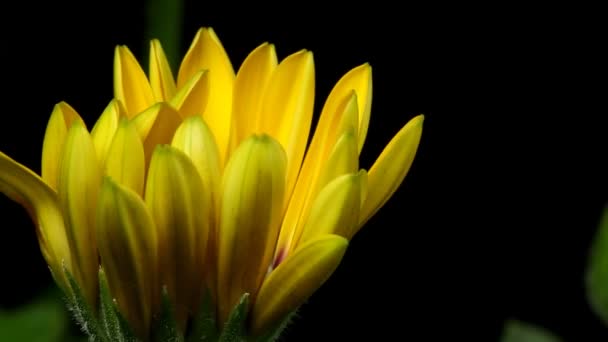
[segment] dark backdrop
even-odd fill
[[[599,78],[599,23],[588,9],[517,6],[425,6],[405,4],[402,8],[375,3],[341,6],[298,3],[293,9],[267,4],[248,9],[232,3],[220,10],[201,2],[188,2],[182,46],[185,51],[199,26],[212,26],[221,39],[236,69],[251,50],[264,41],[275,43],[280,59],[302,48],[314,51],[317,83],[316,109],[320,109],[325,97],[342,74],[365,61],[373,66],[374,96],[370,128],[361,163],[367,168],[401,126],[418,113],[426,114],[421,145],[410,173],[397,193],[353,240],[342,264],[329,281],[307,303],[287,336],[294,340],[357,339],[367,335],[381,341],[395,335],[404,340],[432,340],[455,339],[496,341],[506,319],[515,318],[544,326],[571,341],[598,341],[608,339],[608,332],[593,315],[585,300],[583,278],[588,248],[608,193],[604,110],[593,103],[606,79]],[[143,4],[106,1],[90,5],[19,5],[5,9],[1,25],[2,107],[0,121],[0,150],[38,172],[44,129],[54,103],[64,100],[74,106],[91,126],[112,96],[112,63],[115,44],[127,44],[140,60],[145,55]],[[38,248],[33,227],[24,209],[0,196],[1,229],[0,246],[0,304],[10,308],[28,301],[52,282]]]

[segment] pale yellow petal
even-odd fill
[[[106,177],[101,188],[96,216],[96,232],[102,266],[106,275],[110,291],[118,306],[120,311],[140,338],[146,339],[154,313],[154,300],[160,296],[157,285],[158,260],[157,249],[158,238],[155,225],[143,201],[138,194]]]
[[[360,227],[383,206],[397,189],[404,179],[408,172],[413,162],[421,138],[424,116],[419,115],[408,122],[396,135],[385,148],[370,170],[368,176],[368,192],[366,200],[361,211],[360,222]]]
[[[293,235],[293,240],[301,244],[303,240],[309,239],[319,232],[337,234],[349,239],[354,228],[352,220],[357,221],[361,203],[361,188],[357,174],[359,166],[357,140],[353,127],[349,126],[349,130],[343,133],[336,143],[327,160],[323,165],[323,169],[315,185],[318,190],[311,192],[310,211],[306,210],[306,217],[302,217]],[[327,195],[329,189],[335,188],[328,185],[341,176],[350,174],[351,182],[343,180],[338,190],[329,191],[332,195]],[[319,213],[328,220],[334,215],[344,215],[348,216],[339,216],[342,221],[338,222],[336,217],[334,225],[316,222]],[[281,254],[290,253],[297,245],[292,244],[290,249],[284,250]],[[336,213],[332,216],[329,208],[333,206]],[[356,183],[356,190],[352,183]],[[336,201],[331,202],[334,196]],[[345,198],[349,195],[353,198]]]
[[[326,115],[331,116],[338,110],[345,97],[349,97],[352,91],[356,92],[359,117],[358,135],[359,151],[360,152],[365,141],[369,124],[372,100],[372,69],[370,65],[366,63],[351,70],[340,79],[335,86],[328,97],[322,111],[321,117]]]
[[[278,255],[279,251],[284,254],[292,250],[294,237],[300,236],[304,221],[308,216],[312,202],[324,184],[320,184],[319,178],[323,176],[324,170],[332,170],[327,165],[328,161],[338,139],[348,130],[355,132],[353,119],[358,118],[357,95],[351,91],[348,96],[344,97],[342,102],[335,112],[321,117],[303,163],[294,191],[288,205],[276,250]]]
[[[98,261],[97,246],[95,236],[95,212],[101,180],[101,174],[92,140],[86,128],[82,122],[76,120],[69,129],[65,144],[60,170],[60,175],[58,185],[58,196],[64,215],[68,240],[70,245],[75,278],[81,286],[85,296],[91,306],[95,307],[97,300],[98,274]]]
[[[221,171],[219,159],[219,153],[212,133],[204,122],[201,116],[193,116],[185,119],[176,131],[172,142],[172,146],[185,153],[191,160],[198,171],[202,181],[203,189],[204,203],[208,203],[209,213],[205,214],[209,216],[209,241],[207,251],[207,264],[203,267],[208,271],[205,278],[207,285],[216,299],[217,273],[216,252],[217,230],[216,226],[218,218],[221,178]]]
[[[185,119],[175,132],[171,145],[186,154],[191,160],[197,169],[200,175],[207,193],[210,197],[210,201],[215,203],[219,198],[219,189],[221,182],[221,176],[218,150],[212,133],[204,121],[200,116],[194,116]],[[212,208],[217,207],[213,203]]]
[[[177,128],[180,124],[182,120],[178,112],[172,107],[166,103],[161,102],[154,105],[134,118],[133,122],[144,144],[144,151],[147,170],[151,157],[156,145],[170,143]]]
[[[91,134],[100,166],[104,167],[106,159],[119,122],[120,117],[125,115],[121,104],[117,99],[113,99],[108,105],[103,112],[92,129]]]
[[[218,275],[219,312],[220,322],[224,322],[230,311],[245,292],[254,297],[271,263],[282,214],[285,185],[286,155],[279,143],[267,135],[254,135],[243,142],[236,150],[227,164],[223,180],[218,243]]]
[[[188,314],[194,313],[194,309],[199,302],[203,283],[204,266],[211,215],[206,192],[197,169],[189,158],[182,151],[167,145],[156,146],[151,162],[146,187],[145,200],[158,229],[159,243],[160,276],[162,284],[166,285],[180,327],[184,328]]]
[[[164,51],[160,42],[158,39],[151,40],[150,49],[149,65],[150,83],[154,99],[158,102],[169,101],[176,93],[176,84],[169,64]]]
[[[338,266],[346,250],[348,243],[347,239],[334,235],[324,235],[306,243],[299,248],[270,274],[265,280],[258,294],[252,313],[252,331],[254,335],[260,335],[272,326],[277,324],[288,314],[300,306],[328,279]]]
[[[361,182],[358,173],[353,173],[340,176],[325,186],[313,203],[309,218],[304,226],[302,235],[297,244],[296,249],[302,244],[324,234],[335,234],[350,240],[356,224],[358,223],[360,207]]]
[[[366,170],[362,169],[360,170],[359,171],[360,183],[361,187],[360,200],[360,207],[362,211],[362,209],[367,198],[368,190],[368,174]],[[355,230],[359,229],[355,226]]]
[[[314,67],[313,54],[308,51],[301,51],[288,57],[280,63],[273,75],[266,89],[261,115],[258,122],[258,131],[268,134],[274,138],[282,145],[286,152],[288,162],[287,169],[287,180],[286,187],[288,199],[295,184],[308,140],[312,117],[315,89]]]
[[[222,164],[225,162],[232,122],[232,94],[235,75],[230,61],[218,37],[211,28],[201,28],[197,33],[180,66],[178,77],[178,88],[180,88],[200,70],[209,70],[209,99],[203,117],[213,132],[216,138]]]
[[[68,283],[63,270],[63,265],[72,272],[72,262],[62,214],[56,193],[38,175],[1,152],[0,153],[0,191],[14,201],[22,205],[28,212],[36,227],[36,232],[43,257],[51,269],[56,281],[61,288],[65,290],[69,289]]]
[[[143,192],[145,168],[144,149],[142,142],[136,129],[133,123],[128,121],[126,118],[122,118],[119,125],[110,147],[106,164],[105,165],[105,174],[109,176],[118,183],[131,189],[141,196]]]
[[[130,118],[143,111],[154,103],[154,97],[150,85],[146,76],[140,65],[130,50],[125,46],[117,46],[115,50],[114,67],[114,97],[123,103],[125,107],[127,117]]]
[[[184,86],[182,86],[175,96],[171,99],[170,104],[177,109],[182,118],[197,115],[201,116],[204,112],[208,102],[209,94],[209,85],[208,72],[205,70],[201,70],[194,75]]]
[[[62,157],[63,149],[68,130],[72,123],[77,120],[82,122],[82,120],[76,111],[68,104],[64,102],[60,102],[54,106],[52,113],[47,125],[43,145],[42,151],[41,172],[42,178],[52,189],[56,190],[59,170],[59,165]]]
[[[337,177],[341,175],[358,171],[359,165],[359,158],[357,148],[357,138],[354,131],[352,129],[345,132],[337,141],[320,175],[317,187],[320,189]]]
[[[264,43],[251,52],[245,60],[238,71],[234,86],[233,102],[234,130],[234,134],[231,151],[235,149],[238,145],[249,136],[257,132],[258,121],[262,120],[262,107],[265,90],[277,65],[277,58],[274,45],[266,43]]]

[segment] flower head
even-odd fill
[[[41,177],[0,152],[0,191],[24,206],[35,221],[43,255],[57,282],[68,293],[74,290],[69,278],[73,277],[91,308],[99,305],[98,271],[101,266],[118,309],[138,336],[146,339],[161,308],[161,289],[165,289],[181,331],[196,312],[205,288],[211,293],[220,327],[245,293],[250,295],[248,333],[255,335],[263,333],[304,302],[336,269],[352,236],[394,193],[410,169],[421,137],[423,116],[417,116],[405,125],[390,142],[368,172],[359,166],[359,157],[365,141],[370,118],[372,94],[372,69],[367,63],[350,70],[337,83],[326,100],[311,141],[309,141],[315,90],[313,53],[302,49],[279,62],[273,45],[264,43],[251,52],[236,73],[213,29],[202,28],[197,33],[174,78],[159,41],[151,41],[149,72],[147,76],[127,46],[116,47],[114,63],[114,96],[89,133],[78,113],[66,103],[58,103],[51,114],[43,144]]]

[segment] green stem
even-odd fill
[[[146,0],[146,20],[145,43],[145,47],[143,51],[149,51],[149,41],[155,38],[160,40],[172,70],[175,74],[180,52],[184,7],[183,0]]]

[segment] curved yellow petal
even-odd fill
[[[218,275],[219,315],[221,323],[225,321],[230,311],[245,292],[254,297],[271,263],[281,218],[285,189],[286,156],[279,143],[267,135],[254,135],[243,142],[234,152],[225,169],[220,214],[220,226],[218,240]]]
[[[249,54],[238,71],[234,86],[233,100],[234,134],[231,151],[233,150],[244,140],[252,134],[259,133],[256,128],[263,115],[262,108],[264,94],[278,62],[274,45],[266,43],[263,43]]]
[[[221,183],[221,176],[218,150],[212,133],[204,121],[201,116],[194,116],[185,119],[175,132],[171,145],[186,154],[191,160],[199,173],[203,183],[206,193],[210,198],[211,207],[216,208],[216,204],[219,197],[219,187]],[[212,212],[216,211],[213,208]]]
[[[354,131],[351,129],[343,134],[336,143],[326,162],[319,178],[319,182],[317,186],[320,189],[337,177],[344,174],[356,172],[359,167],[359,158],[357,148],[357,138]]]
[[[205,280],[212,294],[216,299],[217,272],[216,255],[217,227],[218,218],[221,178],[221,171],[219,157],[219,153],[212,133],[204,122],[202,116],[192,116],[185,119],[176,131],[172,142],[172,146],[185,153],[191,160],[198,171],[202,181],[203,189],[204,203],[208,203],[209,229],[209,241],[207,249],[207,264],[204,266],[207,270]]]
[[[383,206],[397,189],[402,182],[409,170],[413,162],[421,138],[424,116],[419,115],[408,122],[396,135],[385,148],[371,168],[368,175],[368,194],[361,211],[360,222],[359,228]]]
[[[115,182],[109,177],[105,177],[100,193],[96,216],[96,232],[102,266],[107,277],[109,289],[121,312],[139,337],[145,340],[150,327],[154,310],[154,301],[160,294],[157,287],[158,258],[157,251],[157,231],[153,221],[143,201],[137,193]]]
[[[209,70],[209,99],[203,117],[215,135],[220,153],[222,165],[224,165],[232,122],[232,94],[235,75],[230,61],[218,37],[211,28],[201,28],[197,33],[180,66],[178,74],[178,88],[184,86],[188,80],[201,70]]]
[[[169,64],[164,51],[160,42],[158,39],[152,39],[150,44],[149,71],[151,88],[154,98],[158,102],[169,101],[176,93],[176,84]]]
[[[372,69],[370,65],[366,63],[351,70],[338,81],[328,97],[321,113],[321,118],[325,115],[330,116],[334,115],[341,105],[344,98],[349,97],[352,91],[356,92],[359,117],[358,134],[359,152],[361,151],[366,138],[370,118],[372,99]]]
[[[70,245],[75,278],[83,290],[85,297],[94,308],[97,301],[98,276],[98,261],[97,246],[95,236],[95,212],[101,180],[101,174],[92,140],[86,128],[82,122],[76,120],[69,129],[65,144],[60,170],[60,175],[58,185],[58,196],[64,215],[68,240]]]
[[[125,107],[127,117],[130,118],[143,111],[154,103],[154,97],[148,80],[143,70],[130,50],[125,46],[117,46],[115,49],[114,66],[114,97],[123,103]]]
[[[317,237],[326,234],[335,234],[350,240],[356,224],[358,223],[360,208],[361,182],[358,172],[338,177],[325,186],[313,203],[309,218],[304,226],[302,235],[295,248],[300,245]]]
[[[124,117],[121,121],[111,144],[105,166],[105,174],[111,177],[118,183],[131,189],[141,196],[143,192],[145,168],[144,148],[139,136],[133,124]]]
[[[59,170],[59,164],[61,160],[65,141],[68,129],[75,120],[83,122],[79,115],[70,105],[65,102],[60,102],[54,106],[52,113],[47,125],[43,143],[42,151],[41,172],[42,178],[52,189],[56,190]]]
[[[360,183],[361,187],[360,200],[360,209],[361,211],[367,198],[368,191],[368,172],[364,169],[360,169],[362,170],[359,170]],[[359,227],[355,227],[355,232],[358,228]]]
[[[160,145],[156,147],[151,162],[146,187],[145,200],[158,229],[159,243],[160,276],[162,284],[166,285],[180,327],[184,328],[188,315],[193,312],[200,299],[203,277],[203,268],[206,251],[210,221],[210,213],[209,204],[206,200],[206,192],[197,169],[189,158],[182,152],[168,145]]]
[[[286,191],[288,199],[295,184],[308,140],[312,117],[315,91],[314,64],[313,56],[311,52],[303,50],[289,56],[278,65],[266,89],[261,115],[258,122],[258,131],[268,134],[276,139],[284,147],[287,157],[287,172]]]
[[[358,118],[357,96],[352,90],[348,96],[344,97],[342,102],[335,112],[321,117],[299,174],[296,185],[287,208],[276,250],[275,258],[279,258],[279,251],[282,258],[293,249],[294,236],[296,239],[301,233],[305,219],[307,218],[314,199],[324,184],[318,179],[331,169],[328,165],[328,161],[339,137],[343,135],[347,130],[354,132],[357,125],[352,121]],[[330,180],[325,178],[324,183]]]
[[[119,122],[120,117],[124,116],[124,110],[118,99],[112,99],[99,118],[92,129],[91,134],[100,166],[104,167],[106,159]]]
[[[144,144],[144,150],[146,165],[146,169],[150,162],[151,157],[154,150],[157,145],[170,143],[177,128],[180,124],[182,120],[178,112],[172,107],[166,103],[162,102],[154,105],[133,118],[133,122]]]
[[[67,290],[69,286],[64,274],[62,264],[71,272],[73,271],[71,256],[65,229],[64,221],[56,193],[37,175],[29,169],[13,160],[4,153],[0,152],[0,191],[14,201],[20,204],[27,210],[35,225],[40,248],[43,256],[49,266],[56,281],[62,289]]]
[[[260,335],[302,304],[328,279],[338,266],[346,250],[348,243],[347,239],[334,235],[324,235],[308,242],[299,247],[296,251],[274,270],[270,274],[265,280],[258,294],[252,313],[252,331],[254,336]]]
[[[209,87],[208,72],[205,70],[201,70],[194,75],[184,86],[182,86],[175,96],[171,99],[170,104],[177,109],[182,118],[197,115],[202,115],[208,102],[209,94]]]

